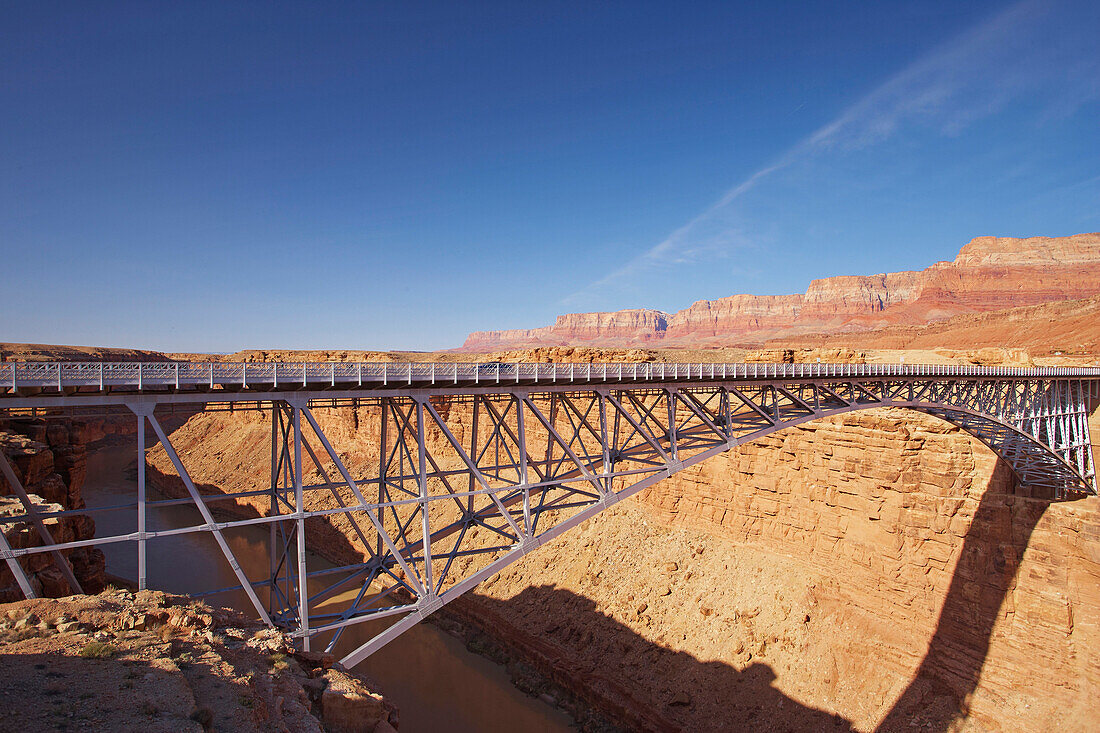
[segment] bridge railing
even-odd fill
[[[403,362],[381,363],[337,362],[282,363],[274,362],[12,362],[0,363],[0,388],[29,388],[65,390],[79,388],[161,389],[168,388],[279,388],[424,385],[465,384],[483,385],[515,383],[534,384],[563,383],[702,381],[713,380],[893,377],[1074,378],[1100,378],[1100,367],[988,367],[964,365],[884,364],[672,363],[479,363]]]

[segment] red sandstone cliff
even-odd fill
[[[938,262],[922,271],[825,278],[812,281],[804,294],[779,296],[736,295],[720,299],[699,301],[673,315],[647,310],[562,315],[552,327],[471,333],[462,348],[468,351],[483,351],[492,348],[583,343],[591,345],[624,345],[648,342],[677,346],[717,343],[746,343],[804,334],[873,329],[887,326],[924,324],[959,315],[1091,296],[1100,293],[1100,232],[1056,238],[1042,237],[1021,238],[979,237],[964,246],[953,262]]]
[[[554,325],[542,328],[479,332],[470,335],[464,347],[470,350],[485,350],[506,346],[567,345],[571,342],[579,340],[599,342],[623,341],[632,343],[662,338],[668,325],[668,315],[659,311],[648,309],[630,309],[608,313],[567,314],[558,316]]]

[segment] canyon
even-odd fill
[[[644,346],[689,347],[754,344],[818,333],[853,333],[888,328],[922,325],[965,314],[990,312],[1100,294],[1100,233],[1088,233],[1064,237],[977,237],[964,246],[952,262],[938,262],[923,270],[863,276],[840,276],[813,280],[802,295],[739,295],[697,302],[673,314],[647,309],[635,309],[606,313],[579,313],[558,316],[554,324],[542,328],[471,332],[460,350],[474,352],[537,346]]]
[[[723,454],[648,489],[511,566],[441,611],[444,621],[479,630],[553,682],[628,730],[738,729],[767,722],[780,729],[908,730],[913,725],[939,730],[1041,729],[1088,730],[1097,722],[1091,699],[1100,682],[1100,667],[1089,653],[1100,637],[1100,498],[1050,504],[1022,492],[1005,466],[975,438],[932,418],[894,410],[877,410],[808,423]],[[260,413],[211,413],[195,416],[171,436],[202,492],[263,488],[269,425]],[[317,418],[355,477],[377,469],[374,408],[317,410]],[[336,519],[310,527],[315,550],[338,563],[358,561],[352,530]],[[873,351],[769,351],[753,354],[759,360],[875,360]],[[170,496],[183,491],[165,452],[156,447],[149,453],[150,480]],[[986,348],[952,360],[1013,364],[1031,361],[1026,352]],[[469,437],[461,405],[443,403],[460,443]],[[429,451],[442,447],[442,435],[428,431]],[[333,498],[317,499],[314,508],[335,506]],[[263,507],[240,507],[243,516]]]
[[[979,441],[934,418],[881,409],[809,423],[719,456],[659,483],[550,543],[444,608],[435,621],[464,638],[481,636],[539,676],[524,689],[580,702],[599,716],[570,709],[585,730],[602,730],[600,719],[637,730],[736,729],[767,723],[777,729],[908,730],[912,725],[940,730],[1091,729],[1097,721],[1091,701],[1100,683],[1100,666],[1089,652],[1100,639],[1100,498],[1049,504],[1022,493],[1011,475]],[[172,440],[204,494],[264,487],[270,425],[260,412],[183,415],[171,429]],[[53,500],[72,504],[67,445],[129,432],[127,425],[8,421],[5,452],[15,457],[23,477]],[[932,355],[941,363],[1008,364],[1075,363],[1066,357],[1035,358],[1022,348],[918,351],[802,347],[740,352],[749,361],[884,361]],[[318,419],[353,473],[368,473],[377,467],[371,408],[316,410]],[[1050,354],[1065,334],[1042,327],[1051,314],[1076,313],[1084,323],[1096,304],[1084,301],[1016,309],[998,321],[1034,331],[1036,349]],[[517,361],[685,359],[669,350],[543,347],[506,353]],[[336,562],[356,562],[352,529],[336,518],[310,520],[314,551]],[[150,482],[169,496],[185,494],[162,448],[152,447],[147,457]],[[359,358],[360,353],[262,350],[222,358],[265,360]],[[232,514],[250,517],[257,508],[242,503]],[[435,432],[427,436],[431,448],[443,439]]]
[[[1100,643],[1100,497],[1052,503],[1032,496],[979,440],[933,417],[884,408],[812,421],[729,451],[657,483],[509,566],[431,617],[438,626],[508,666],[521,689],[561,704],[583,730],[962,730],[1096,730],[1100,663],[1092,652]],[[8,359],[177,358],[246,361],[628,362],[703,361],[979,364],[989,366],[1092,366],[1100,355],[1100,234],[1060,238],[976,238],[951,262],[908,273],[818,280],[797,296],[741,296],[699,303],[672,316],[651,309],[562,316],[549,328],[471,336],[461,351],[432,353],[251,349],[228,355],[161,354],[140,351],[2,344]],[[90,447],[133,434],[133,419],[120,420],[9,420],[0,425],[0,446],[42,504],[79,511],[83,460]],[[255,411],[179,413],[165,425],[200,491],[209,494],[267,487],[270,417]],[[377,475],[377,407],[317,408],[316,418],[355,477]],[[360,561],[353,529],[339,514],[308,520],[312,551],[336,564]],[[187,494],[163,447],[151,446],[146,455],[150,483],[168,497]],[[93,591],[104,581],[102,559],[93,551],[66,558]],[[30,574],[44,595],[65,595],[69,589],[46,558]],[[462,443],[474,429],[461,402],[438,403]],[[50,527],[57,538],[90,537],[95,525],[78,514]],[[264,499],[220,503],[225,516],[250,517],[264,510]],[[18,592],[0,568],[0,600],[13,600]],[[432,429],[425,436],[429,450],[443,454],[444,436]],[[335,497],[312,495],[310,508],[333,508]],[[10,533],[15,542],[36,542],[30,526]],[[4,497],[4,511],[20,512],[19,503]],[[1095,442],[1099,413],[1089,419]]]

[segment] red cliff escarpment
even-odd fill
[[[856,317],[880,313],[891,307],[911,302],[919,298],[922,292],[924,273],[908,271],[870,276],[842,276],[813,280],[802,299],[803,304],[800,316],[803,321],[835,322],[842,323]]]
[[[643,339],[655,334],[660,335],[667,327],[667,314],[659,311],[646,309],[633,309],[610,313],[571,314],[558,316],[552,330],[556,333],[565,333],[583,340],[614,338],[623,338],[628,340]]]
[[[594,341],[599,342],[634,343],[662,337],[667,327],[667,314],[653,309],[631,309],[608,313],[593,313],[567,314],[558,316],[554,325],[541,328],[478,332],[470,334],[464,347],[468,350],[486,350],[506,347],[549,345],[569,345],[574,342]]]
[[[983,345],[1026,349],[1032,356],[1063,355],[1076,355],[1091,363],[1100,351],[1100,295],[1084,299],[1062,301],[982,313],[963,314],[929,324],[906,326],[896,325],[859,334],[859,346],[865,349],[897,349],[922,350],[943,348],[968,349]],[[799,345],[807,347],[847,347],[852,341],[850,334],[810,334],[776,343],[786,347]],[[927,351],[915,358],[928,360]]]
[[[1100,234],[1092,233],[1063,237],[1041,237],[1019,238],[985,236],[975,238],[963,247],[953,264],[959,267],[1011,266],[1028,266],[1061,267],[1077,264],[1095,263],[1100,255]]]
[[[780,296],[740,295],[698,302],[672,315],[643,310],[561,315],[553,326],[526,330],[477,332],[469,336],[462,350],[473,351],[507,347],[583,343],[594,345],[626,345],[648,342],[655,345],[682,346],[727,343],[749,343],[804,334],[873,329],[887,326],[924,324],[958,315],[1086,297],[1100,293],[1100,233],[1053,238],[1045,237],[1020,238],[980,237],[965,245],[953,262],[938,262],[919,272],[911,271],[864,276],[842,276],[813,280],[804,294]]]
[[[728,335],[750,338],[755,334],[780,329],[797,318],[801,312],[802,295],[780,296],[735,295],[730,297],[713,300],[698,301],[687,309],[678,312],[670,317],[670,324],[666,335],[669,342],[687,342],[693,339],[701,340]]]

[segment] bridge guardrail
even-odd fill
[[[522,383],[532,384],[555,383],[641,382],[709,380],[891,377],[1100,378],[1099,367],[987,367],[964,365],[877,364],[682,363],[474,363],[402,362],[380,363],[344,362],[166,362],[0,362],[0,387],[14,392],[21,387],[63,391],[76,388],[121,389],[227,387],[246,389],[251,387],[278,388],[420,385]]]

